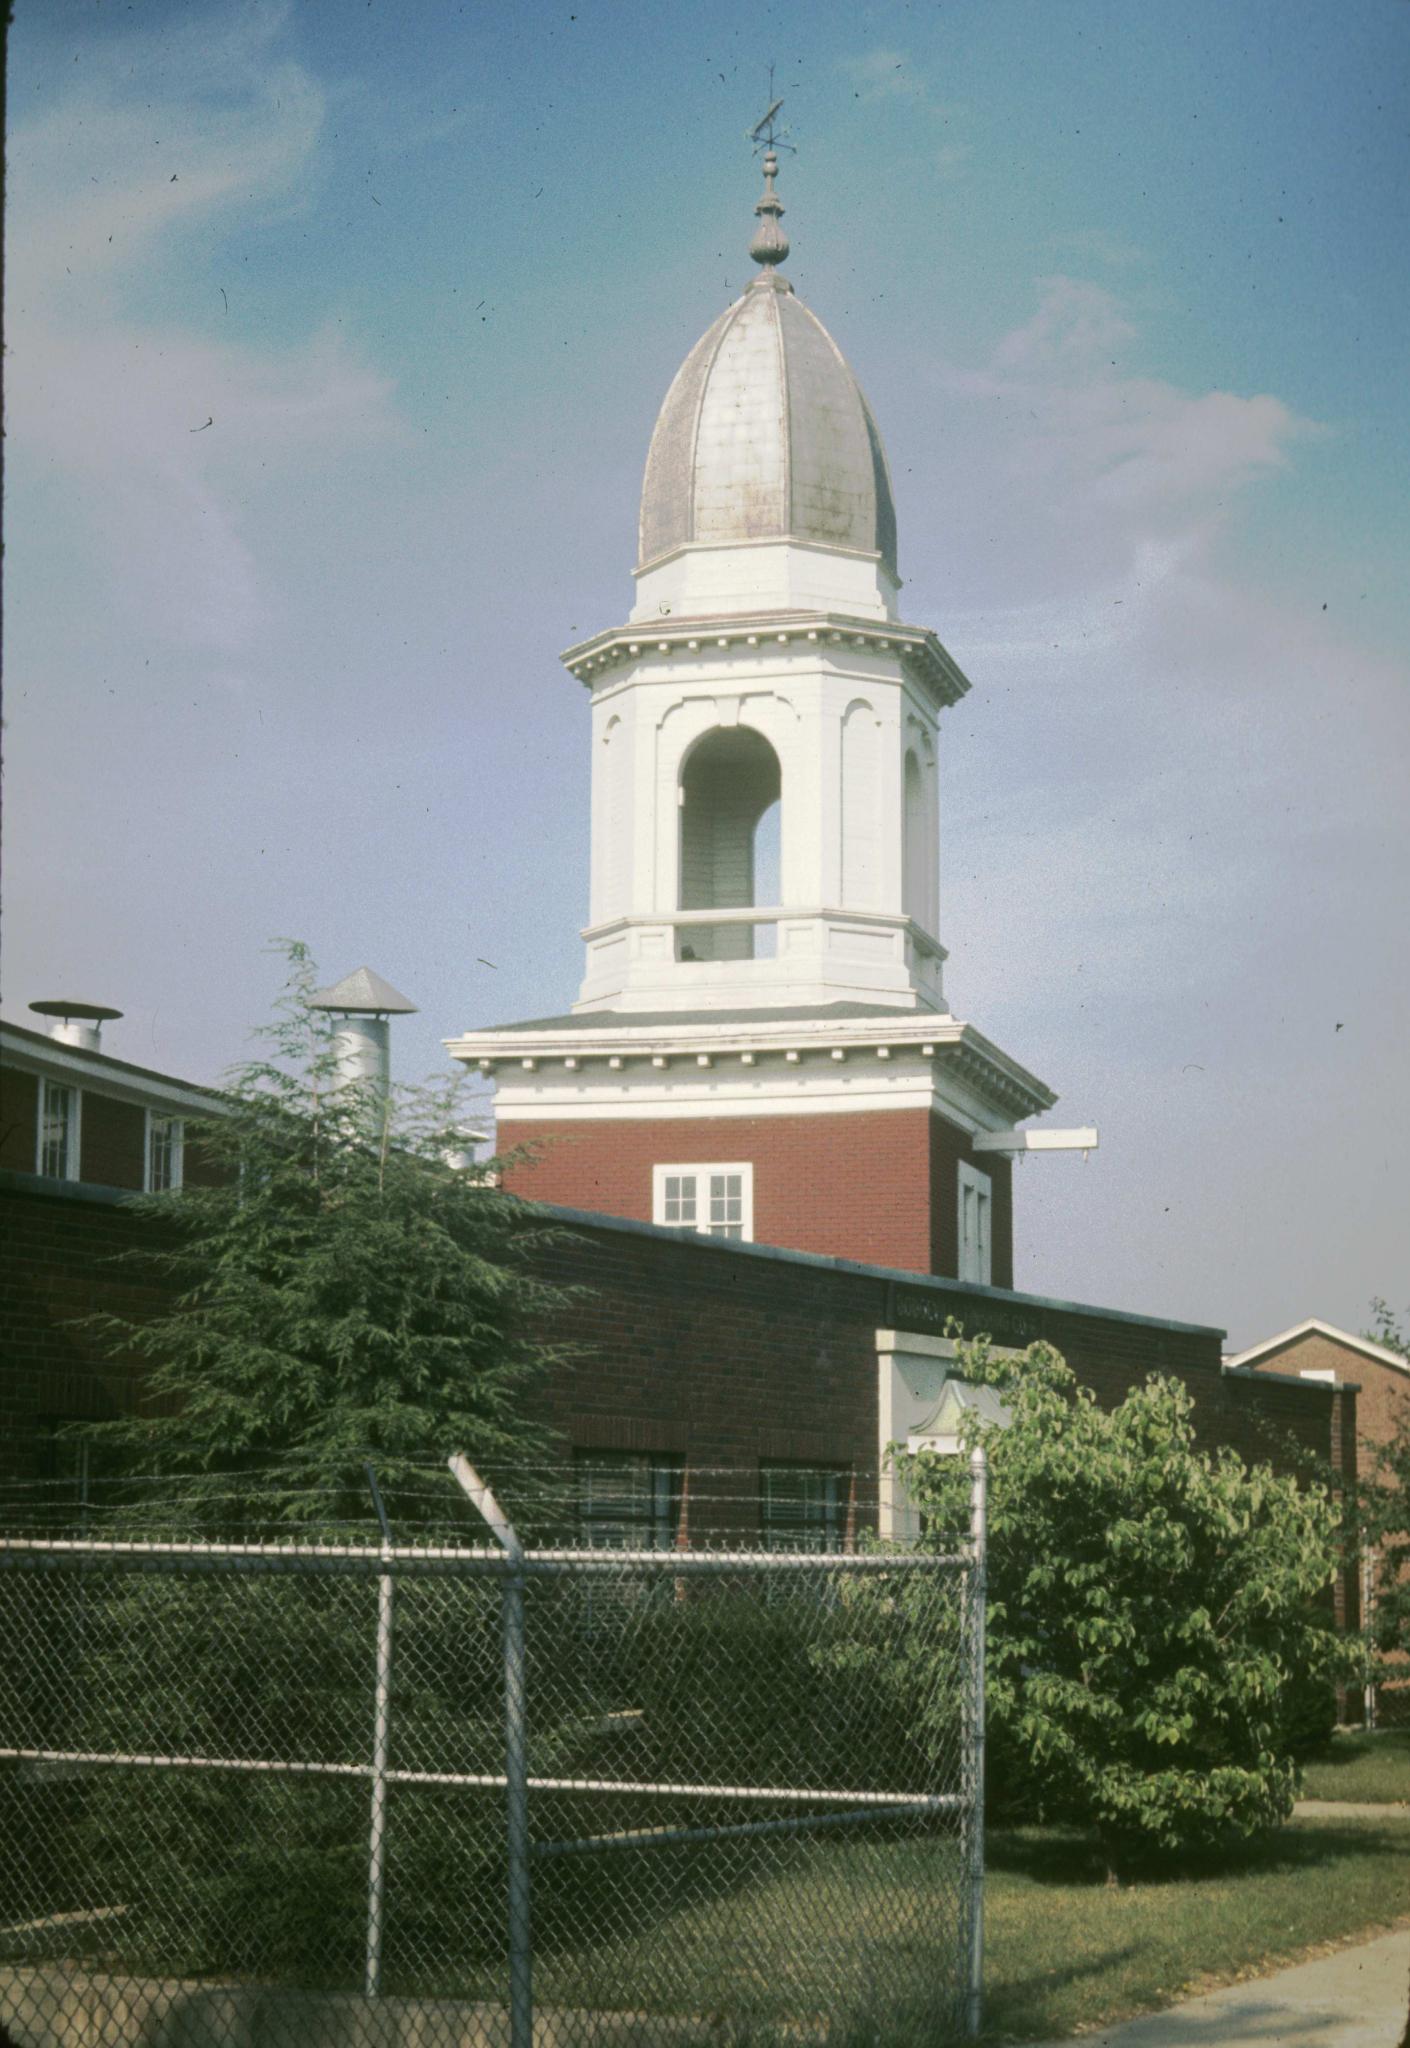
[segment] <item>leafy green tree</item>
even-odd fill
[[[1403,1681],[1406,1674],[1405,1658],[1410,1654],[1410,1405],[1407,1401],[1392,1437],[1374,1451],[1360,1480],[1360,1536],[1374,1558],[1374,1599],[1366,1622],[1374,1676]],[[1372,1301],[1373,1324],[1366,1337],[1410,1361],[1410,1339],[1385,1300],[1378,1297]]]
[[[994,1790],[1038,1814],[1075,1818],[1098,1829],[1112,1873],[1230,1843],[1290,1814],[1297,1774],[1280,1716],[1287,1690],[1298,1679],[1329,1678],[1347,1655],[1318,1606],[1334,1570],[1339,1510],[1326,1491],[1242,1462],[1231,1449],[1206,1454],[1195,1446],[1190,1395],[1175,1381],[1153,1378],[1106,1412],[1052,1349],[1036,1344],[1018,1360],[995,1357],[982,1342],[962,1347],[963,1375],[998,1389],[1013,1419],[1003,1428],[968,1419],[964,1445],[983,1441],[990,1460],[989,1723]],[[905,1484],[937,1532],[964,1526],[968,1461],[922,1452],[901,1462]]]
[[[330,1018],[310,1004],[316,977],[305,948],[290,946],[290,979],[257,1058],[234,1072],[216,1113],[190,1128],[191,1145],[206,1167],[199,1184],[136,1201],[154,1226],[149,1243],[129,1256],[161,1285],[167,1306],[148,1320],[111,1313],[96,1320],[108,1341],[142,1363],[145,1399],[139,1416],[98,1426],[92,1434],[130,1466],[179,1482],[184,1514],[232,1527],[247,1519],[324,1523],[368,1517],[370,1504],[364,1466],[370,1459],[388,1496],[405,1514],[425,1491],[426,1469],[459,1448],[490,1467],[541,1451],[545,1434],[527,1418],[526,1396],[558,1354],[532,1338],[533,1321],[564,1298],[530,1270],[529,1257],[549,1234],[530,1209],[495,1187],[489,1170],[462,1166],[465,1111],[454,1085],[398,1092],[385,1103],[365,1087],[338,1087]]]

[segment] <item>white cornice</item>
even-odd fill
[[[22,1027],[0,1023],[0,1058],[8,1068],[52,1079],[134,1105],[205,1116],[219,1114],[221,1103],[216,1092],[119,1061],[105,1054],[72,1047]]]
[[[625,664],[680,654],[707,658],[763,648],[836,652],[845,648],[890,654],[942,704],[955,704],[972,687],[957,664],[930,629],[823,611],[801,611],[722,617],[671,618],[669,623],[613,627],[567,649],[561,658],[572,674],[589,687],[595,687]]]
[[[825,1093],[837,1108],[903,1106],[901,1096],[929,1099],[941,1083],[941,1073],[972,1099],[976,1128],[996,1117],[1026,1118],[1050,1108],[1057,1099],[1052,1091],[968,1024],[940,1014],[897,1011],[893,1016],[835,1019],[802,1016],[795,1020],[690,1019],[677,1023],[602,1025],[589,1015],[579,1024],[468,1033],[445,1042],[452,1058],[514,1079],[513,1094],[539,1115],[557,1114],[575,1103],[578,1115],[592,1115],[593,1085],[610,1075],[615,1101],[620,1101],[633,1071],[639,1084],[629,1092],[643,1104],[636,1114],[658,1114],[641,1097],[694,1102],[683,1114],[710,1113],[710,1101],[728,1093],[732,1113],[809,1111]],[[763,1064],[784,1089],[726,1087],[720,1066],[741,1082]],[[714,1086],[702,1093],[698,1076],[715,1069]],[[695,1086],[680,1085],[694,1069]]]

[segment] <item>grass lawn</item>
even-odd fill
[[[1172,2003],[1190,1989],[1260,1971],[1323,1944],[1379,1931],[1410,1914],[1410,1813],[1301,1820],[1217,1866],[1176,1879],[1110,1889],[1089,1837],[1053,1829],[997,1830],[991,1838],[986,1903],[986,2041],[1054,2036]],[[751,1879],[710,1897],[690,1889],[667,1911],[629,1929],[605,1911],[596,1941],[539,1955],[535,1979],[544,2004],[604,2010],[630,2006],[697,2017],[719,2011],[755,2022],[750,2043],[821,2038],[820,2015],[857,2013],[857,2023],[826,2038],[893,2048],[933,2048],[944,2036],[936,2019],[937,1951],[949,1913],[938,1890],[940,1843],[812,1843],[782,1865],[760,1863]],[[863,1938],[847,1940],[849,1921]]]
[[[987,2017],[993,2038],[1054,2035],[1173,2003],[1181,1994],[1271,1966],[1317,1944],[1376,1932],[1410,1915],[1410,1816],[1389,1811],[1385,1817],[1304,1817],[1215,1870],[1110,1891],[1082,1840],[1039,1829],[995,1834],[991,1842],[986,1914]]]
[[[1374,1731],[1342,1730],[1335,1732],[1327,1745],[1304,1763],[1302,1796],[1306,1798],[1363,1802],[1410,1802],[1410,1728]]]

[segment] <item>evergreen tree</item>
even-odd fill
[[[533,1337],[533,1323],[565,1298],[530,1270],[529,1259],[551,1233],[530,1208],[498,1189],[492,1168],[463,1165],[465,1112],[458,1083],[397,1092],[385,1102],[365,1085],[339,1086],[329,1017],[310,1003],[317,977],[305,947],[289,945],[290,979],[256,1057],[230,1076],[216,1113],[188,1127],[188,1145],[202,1166],[198,1183],[134,1202],[152,1226],[150,1242],[128,1256],[161,1284],[166,1306],[149,1320],[112,1313],[95,1319],[108,1341],[142,1363],[144,1392],[138,1416],[94,1427],[93,1437],[127,1466],[174,1482],[168,1491],[206,1523],[335,1522],[369,1516],[366,1462],[403,1515],[426,1493],[427,1470],[460,1449],[491,1470],[543,1452],[547,1439],[525,1408],[533,1383],[561,1354]]]

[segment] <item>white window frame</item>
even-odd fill
[[[38,1095],[36,1129],[35,1171],[37,1176],[75,1182],[80,1178],[81,1142],[82,1090],[73,1083],[54,1080],[41,1075]],[[72,1098],[72,1107],[65,1135],[65,1151],[62,1172],[57,1175],[45,1173],[45,1146],[46,1106],[48,1092],[51,1088],[61,1090]]]
[[[810,1465],[805,1462],[765,1460],[759,1465],[760,1531],[763,1549],[780,1552],[832,1554],[844,1550],[852,1474],[847,1468],[835,1465]],[[789,1481],[797,1482],[797,1500],[788,1501]]]
[[[579,1539],[592,1548],[673,1549],[679,1535],[684,1495],[685,1460],[678,1454],[635,1453],[577,1447],[574,1453],[574,1485]]]
[[[154,1126],[163,1123],[169,1126],[171,1135],[170,1177],[161,1191],[176,1191],[182,1187],[184,1176],[184,1118],[160,1111],[149,1109],[145,1112],[144,1135],[143,1182],[144,1192],[158,1192],[153,1184],[152,1161]]]
[[[652,1220],[656,1224],[686,1232],[728,1239],[732,1235],[728,1225],[712,1224],[709,1214],[711,1176],[735,1175],[740,1178],[740,1234],[732,1241],[753,1241],[753,1162],[715,1162],[657,1164],[652,1169]],[[686,1222],[667,1218],[667,1177],[693,1178],[695,1182],[695,1220]]]
[[[958,1165],[957,1245],[957,1277],[961,1282],[992,1286],[993,1186],[992,1177],[962,1160]],[[972,1245],[966,1229],[967,1213],[971,1208],[977,1226]]]

